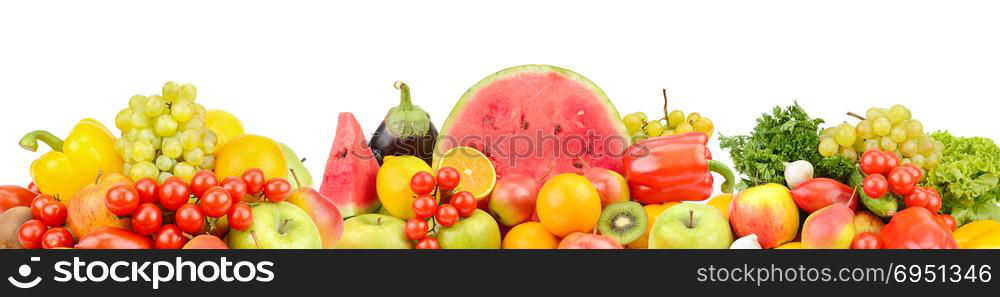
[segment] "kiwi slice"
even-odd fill
[[[626,201],[609,204],[605,208],[601,214],[598,224],[598,229],[601,234],[612,238],[624,245],[631,243],[643,235],[646,229],[648,222],[647,214],[641,204],[633,201]]]

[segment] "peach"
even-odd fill
[[[772,183],[743,190],[734,197],[729,208],[729,220],[736,237],[742,237],[752,234],[757,234],[760,245],[764,248],[773,248],[790,241],[796,237],[799,227],[799,210],[792,197],[788,188],[782,185]]]
[[[844,205],[839,203],[835,203],[820,209],[810,215],[803,224],[802,233],[802,247],[808,249],[849,249],[855,236],[854,220],[855,216],[852,210]]]

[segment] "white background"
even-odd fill
[[[1000,138],[995,119],[1000,95],[1000,9],[987,1],[828,1],[649,1],[502,1],[348,1],[344,3],[292,1],[6,1],[0,4],[0,166],[0,184],[27,184],[29,162],[41,154],[24,151],[15,144],[26,131],[45,128],[63,137],[80,118],[94,117],[113,128],[115,113],[126,106],[130,95],[158,93],[164,81],[192,82],[198,87],[199,99],[207,108],[228,110],[242,119],[248,132],[269,136],[295,147],[315,176],[321,175],[334,133],[338,111],[353,111],[369,135],[399,98],[392,82],[404,79],[412,88],[415,102],[430,112],[440,128],[453,105],[468,87],[495,71],[520,64],[539,63],[563,66],[587,76],[607,92],[622,115],[641,110],[653,116],[661,107],[660,88],[667,87],[674,107],[709,115],[723,134],[747,134],[759,114],[797,99],[813,115],[839,124],[847,110],[863,113],[868,106],[908,105],[928,130],[948,129],[957,134]],[[716,158],[728,161],[728,154],[714,149]]]

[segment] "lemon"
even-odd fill
[[[386,156],[381,167],[379,168],[376,179],[376,190],[384,210],[395,217],[406,220],[416,217],[412,211],[412,205],[416,195],[410,187],[410,181],[415,174],[422,171],[431,172],[431,168],[422,159],[412,156]]]
[[[205,124],[207,128],[216,134],[217,140],[216,147],[220,148],[222,147],[234,138],[244,134],[244,129],[243,125],[239,119],[233,115],[223,110],[210,110],[206,112]]]
[[[495,169],[491,161],[483,154],[472,147],[460,147],[453,148],[446,152],[436,165],[434,170],[438,170],[445,167],[451,167],[457,170],[460,175],[460,183],[456,186],[455,191],[467,191],[471,193],[479,200],[489,197],[496,183],[496,174]]]
[[[273,178],[288,178],[289,169],[281,149],[277,143],[269,138],[257,135],[245,134],[231,140],[217,152],[215,172],[220,181],[228,176],[241,176],[247,169],[258,168],[262,170],[266,180]]]

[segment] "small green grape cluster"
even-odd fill
[[[129,100],[128,107],[121,110],[116,116],[115,125],[121,132],[121,136],[115,144],[116,151],[126,160],[123,170],[133,181],[149,178],[162,182],[172,176],[177,176],[188,182],[198,170],[213,170],[215,163],[214,155],[218,137],[206,127],[205,118],[206,110],[201,104],[195,103],[198,91],[193,84],[178,84],[170,80],[162,88],[161,95],[133,95]]]
[[[876,149],[896,153],[904,164],[912,163],[925,170],[936,168],[941,159],[945,146],[924,132],[923,124],[918,120],[912,118],[911,111],[904,106],[897,104],[888,109],[872,107],[867,110],[865,117],[857,116],[861,121],[855,126],[845,123],[824,129],[820,138],[819,153],[826,157],[840,155],[852,161],[857,160],[860,154],[870,149]]]
[[[634,142],[649,138],[649,137],[666,136],[691,132],[701,132],[706,134],[711,138],[714,132],[714,124],[708,117],[704,117],[695,111],[686,116],[682,110],[674,110],[667,114],[665,118],[650,121],[644,112],[638,112],[626,115],[623,119],[625,125]]]

